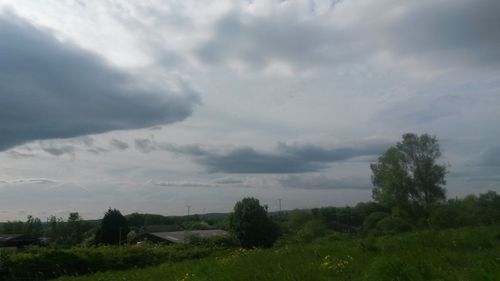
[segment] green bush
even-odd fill
[[[460,213],[458,209],[454,206],[447,205],[449,206],[441,206],[437,208],[431,213],[430,220],[430,224],[432,227],[439,228],[449,228],[456,227],[457,225],[457,218],[459,218]]]
[[[68,250],[40,249],[22,253],[4,253],[0,254],[0,280],[4,281],[25,280],[45,280],[57,277],[63,275],[78,275],[101,271],[116,270],[122,270],[132,268],[149,266],[169,261],[175,262],[187,259],[194,259],[204,257],[212,253],[213,249],[189,246],[190,245],[176,245],[172,246],[152,246],[140,247],[132,246],[126,247],[110,246],[94,248],[75,248]]]
[[[378,222],[387,217],[390,216],[388,213],[382,212],[376,212],[372,213],[365,218],[363,222],[363,230],[368,231],[368,230],[372,230],[376,228]]]
[[[314,219],[310,221],[309,221],[302,226],[299,230],[295,236],[298,242],[309,242],[313,240],[315,238],[323,236],[326,232],[327,231],[327,227],[323,221],[319,219]]]
[[[9,277],[13,280],[44,280],[56,277],[62,275],[75,275],[88,273],[89,269],[86,260],[72,253],[66,251],[48,250],[38,254],[26,253],[12,255],[8,260],[5,265],[9,272]]]
[[[227,248],[234,247],[238,246],[238,242],[231,236],[227,235],[223,236],[218,236],[206,238],[202,238],[198,236],[194,235],[193,236],[189,238],[189,244],[192,245],[211,248]]]
[[[398,233],[410,231],[412,227],[409,223],[402,219],[401,218],[389,216],[379,221],[376,225],[377,229],[383,232],[384,233]]]

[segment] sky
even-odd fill
[[[144,1],[122,0],[50,0],[44,1],[0,0],[0,221],[24,220],[28,214],[44,219],[51,215],[66,218],[69,212],[77,211],[86,219],[100,218],[108,208],[118,208],[123,213],[139,212],[169,215],[185,215],[189,205],[191,213],[229,212],[237,201],[246,196],[256,197],[272,211],[279,209],[279,199],[284,209],[351,205],[371,199],[370,163],[408,132],[436,135],[444,156],[438,161],[448,165],[447,196],[452,198],[494,190],[500,192],[500,3],[496,0],[376,0],[290,0]]]

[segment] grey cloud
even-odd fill
[[[206,187],[210,188],[231,187],[247,187],[249,186],[242,181],[225,182],[223,181],[206,182],[180,181],[182,182],[177,181],[173,182],[174,181],[159,181],[151,180],[147,183],[155,186],[172,187]]]
[[[244,148],[237,148],[225,154],[208,154],[196,161],[205,166],[212,172],[239,173],[298,173],[316,171],[326,167],[325,163],[311,162],[300,158],[295,155],[263,153],[259,152],[249,146]]]
[[[220,184],[243,184],[244,182],[243,180],[234,178],[223,178],[215,181],[215,183]]]
[[[104,153],[109,151],[110,150],[101,147],[95,146],[91,148],[89,148],[85,151],[95,154],[99,154]]]
[[[91,137],[86,136],[84,137],[79,138],[84,145],[90,147],[94,146],[95,142],[95,139]]]
[[[121,150],[125,150],[128,149],[129,146],[128,143],[121,141],[117,139],[112,139],[112,142],[111,140],[110,145],[114,148]]]
[[[198,145],[178,145],[167,143],[161,142],[157,142],[151,139],[142,138],[135,140],[135,146],[138,151],[145,153],[149,153],[153,151],[159,150],[171,152],[177,154],[182,154],[194,156],[202,156],[207,154],[207,151],[202,148]]]
[[[320,64],[334,60],[343,61],[342,51],[338,52],[339,49],[353,38],[350,34],[337,32],[323,27],[317,23],[311,22],[300,22],[294,19],[281,17],[267,18],[253,18],[246,22],[238,15],[229,15],[224,18],[215,26],[213,37],[200,48],[197,53],[201,60],[207,63],[227,62],[233,59],[241,60],[259,69],[276,60],[287,62],[297,66],[304,66],[312,64]],[[332,48],[334,44],[337,49]],[[362,55],[361,51],[358,55]]]
[[[386,1],[366,7],[349,1],[342,1],[331,7],[327,17],[316,17],[306,20],[289,13],[276,13],[271,16],[247,17],[237,12],[230,13],[215,26],[212,37],[197,51],[199,59],[206,63],[225,63],[235,60],[241,61],[253,67],[260,68],[277,61],[285,62],[300,70],[305,67],[328,66],[345,63],[365,62],[385,52],[397,57],[423,60],[437,67],[448,65],[469,65],[498,67],[500,60],[500,20],[498,13],[500,9],[500,2],[495,0],[448,0],[442,1],[424,0],[422,1]],[[360,14],[359,20],[346,24],[342,22],[343,12]]]
[[[365,190],[373,188],[371,184],[367,178],[359,178],[339,179],[330,177],[323,175],[306,175],[288,175],[278,179],[278,181],[282,186],[286,188],[309,189],[354,189]]]
[[[157,148],[151,139],[136,139],[135,142],[135,148],[141,152],[146,153],[148,153],[152,151],[157,150]]]
[[[146,85],[134,77],[107,64],[99,57],[74,45],[62,43],[46,32],[41,31],[13,16],[0,15],[0,36],[2,40],[0,47],[0,90],[2,94],[0,98],[0,129],[2,136],[0,143],[0,150],[5,150],[17,145],[34,140],[72,137],[118,130],[141,128],[180,121],[191,115],[194,105],[198,103],[199,95],[183,84],[179,91],[171,91],[152,86]],[[57,154],[57,151],[47,152]]]
[[[345,148],[325,148],[311,144],[302,144],[288,145],[283,143],[279,143],[276,152],[260,152],[251,147],[242,147],[230,150],[224,153],[216,152],[202,147],[198,145],[178,145],[166,143],[160,143],[150,139],[136,139],[135,144],[137,149],[142,152],[147,153],[157,150],[162,150],[193,157],[195,161],[205,167],[211,172],[238,173],[301,173],[318,171],[327,167],[329,163],[346,160],[357,157],[375,155],[382,153],[389,146],[386,144],[374,144],[365,146]]]
[[[7,153],[7,155],[11,158],[18,159],[29,158],[33,158],[35,155],[32,153],[26,152],[22,152],[14,150],[9,150]]]
[[[383,26],[388,28],[381,35],[390,44],[384,45],[397,54],[429,58],[451,60],[457,59],[461,62],[472,63],[478,63],[482,65],[493,65],[497,68],[500,60],[500,20],[498,16],[500,9],[500,2],[495,0],[485,0],[473,1],[463,0],[429,1],[418,1],[411,3],[405,3],[408,9],[397,21]]]
[[[340,161],[350,159],[355,157],[376,155],[380,154],[390,146],[387,144],[375,144],[367,146],[354,148],[332,148],[334,149],[323,148],[312,144],[292,145],[288,145],[281,142],[278,146],[278,150],[286,154],[293,155],[306,161],[325,162],[329,162]]]
[[[74,154],[75,150],[76,150],[74,146],[70,145],[65,145],[57,146],[53,144],[49,145],[51,146],[44,146],[44,145],[41,147],[44,152],[45,150],[45,152],[55,156],[60,156],[66,154]]]
[[[487,166],[495,166],[500,167],[500,146],[496,146],[488,149],[484,152],[482,154],[482,159],[481,164]]]
[[[178,182],[158,181],[150,181],[149,184],[157,186],[170,187],[220,187],[220,185],[210,183],[190,182]]]
[[[209,153],[197,160],[201,164],[205,166],[212,172],[239,173],[301,173],[318,171],[327,167],[329,163],[345,160],[360,156],[372,155],[381,153],[387,146],[381,145],[374,145],[357,148],[336,148],[332,149],[324,148],[310,144],[289,146],[284,144],[279,144],[277,153],[267,153],[259,152],[250,147],[240,148],[235,149],[225,154],[215,154]]]
[[[25,179],[5,180],[0,179],[0,183],[9,184],[53,184],[58,182],[58,181],[50,179],[44,178],[25,178]]]

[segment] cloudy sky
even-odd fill
[[[405,132],[428,133],[438,136],[444,154],[442,161],[450,165],[446,194],[451,197],[500,189],[500,0],[421,0],[415,1],[380,0],[238,1],[210,1],[56,0],[48,1],[0,0],[0,221],[23,219],[29,214],[44,218],[52,214],[65,217],[69,211],[79,211],[86,219],[99,218],[108,207],[118,208],[124,213],[136,211],[171,215],[186,214],[188,204],[194,213],[230,211],[235,202],[245,196],[255,196],[275,211],[281,198],[285,209],[332,205],[341,206],[371,199],[370,163]]]

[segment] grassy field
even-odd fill
[[[63,277],[56,280],[63,281],[115,281],[204,280],[233,281],[242,280],[301,280],[465,280],[500,280],[500,226],[467,228],[441,231],[422,231],[404,234],[375,237],[356,237],[334,234],[318,239],[311,243],[289,245],[262,250],[232,250],[202,259],[166,263],[150,268],[100,273],[79,277]]]

